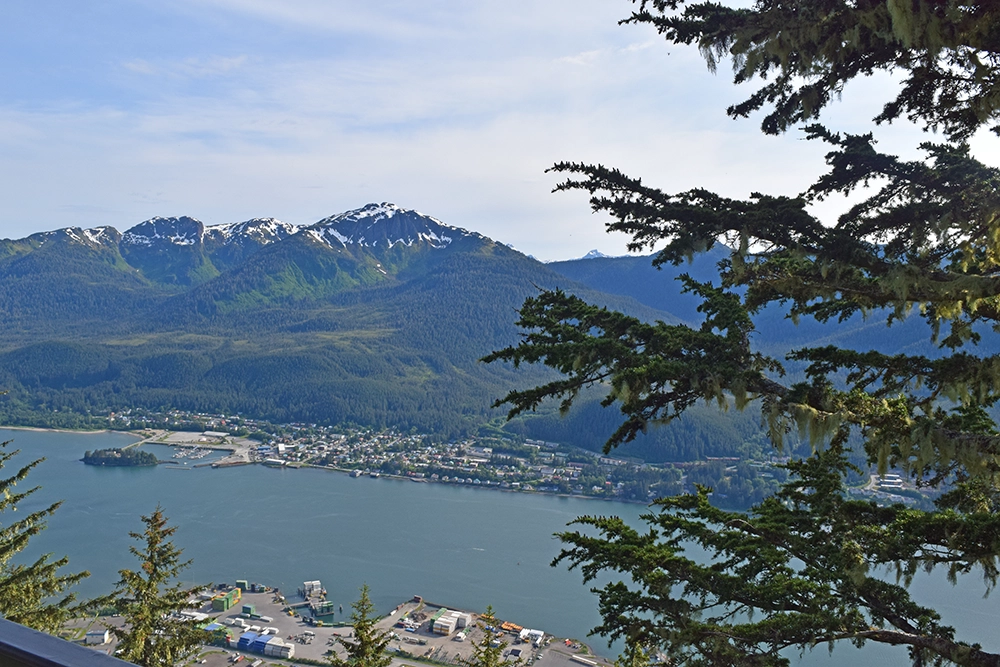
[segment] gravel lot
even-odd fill
[[[318,627],[307,622],[303,616],[287,611],[287,603],[269,593],[244,593],[239,605],[225,612],[212,612],[210,603],[206,603],[199,611],[208,614],[227,626],[239,618],[243,604],[254,604],[259,615],[270,617],[272,621],[244,620],[249,624],[277,628],[276,636],[295,645],[295,656],[290,660],[279,660],[233,649],[206,647],[195,661],[208,667],[227,667],[237,655],[243,654],[243,665],[263,660],[262,665],[288,665],[299,659],[326,661],[331,650],[346,655],[336,640],[341,637],[349,638],[353,630],[347,625],[351,609],[345,606],[343,612],[335,615],[335,621],[344,625]],[[472,614],[473,622],[464,641],[457,641],[455,634],[444,636],[431,633],[431,617],[441,606],[422,601],[410,600],[398,606],[378,623],[379,628],[395,633],[389,650],[397,654],[392,667],[420,667],[420,663],[432,662],[443,665],[458,665],[472,657],[474,644],[482,639],[482,632],[475,624],[479,614]],[[505,653],[520,651],[521,664],[527,666],[541,661],[541,667],[589,667],[584,663],[571,660],[574,655],[592,661],[599,667],[610,665],[609,661],[593,656],[585,645],[573,642],[568,645],[562,640],[547,636],[544,645],[536,649],[531,643],[521,643],[515,635],[507,634]],[[89,627],[100,628],[103,623],[118,624],[121,620],[111,617],[74,623],[72,638],[80,639]],[[400,622],[405,616],[421,624],[412,632],[404,630]],[[108,644],[93,648],[113,654],[114,640]],[[231,627],[237,637],[246,631],[239,627]],[[290,604],[301,602],[301,598],[289,598]],[[514,662],[514,653],[508,658]]]

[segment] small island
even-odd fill
[[[138,450],[138,448],[123,449],[117,448],[111,448],[92,451],[86,451],[82,460],[86,464],[91,465],[136,467],[141,466],[155,466],[159,462],[154,454]]]

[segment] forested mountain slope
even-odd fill
[[[84,414],[132,407],[167,408],[236,413],[274,420],[408,427],[450,435],[475,429],[492,415],[488,405],[511,387],[536,381],[541,371],[481,364],[478,358],[517,339],[516,309],[540,288],[562,287],[595,301],[650,319],[674,319],[628,297],[605,294],[572,281],[520,253],[480,235],[392,205],[371,205],[300,227],[265,219],[211,228],[192,218],[154,218],[120,234],[111,228],[54,231],[0,244],[0,383],[10,391],[0,402],[4,422],[36,423],[52,410]]]
[[[209,227],[192,218],[154,218],[121,233],[109,227],[55,230],[18,240],[0,240],[0,384],[10,392],[0,400],[2,423],[51,423],[55,409],[64,425],[73,421],[66,414],[98,413],[132,407],[236,413],[283,422],[299,421],[411,428],[448,436],[474,431],[502,414],[488,406],[510,389],[538,383],[545,370],[482,364],[481,356],[517,341],[516,314],[525,298],[544,288],[560,287],[591,301],[649,320],[697,322],[697,300],[683,293],[675,276],[685,272],[702,281],[714,279],[715,254],[685,266],[654,269],[650,257],[593,258],[544,264],[481,235],[390,204],[373,204],[302,227],[267,218]],[[669,428],[653,430],[620,451],[654,461],[684,460],[746,452],[762,443],[754,413],[694,412]],[[775,312],[765,311],[757,317],[761,349],[787,344],[790,334],[802,345],[827,341],[899,349],[923,338],[916,322],[903,322],[889,332],[859,319],[824,326],[808,320],[788,335]],[[614,414],[600,409],[597,389],[568,418],[560,418],[552,405],[505,427],[522,435],[599,449],[616,424]]]

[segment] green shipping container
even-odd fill
[[[255,615],[256,613],[255,604],[245,604],[242,608],[242,613],[248,615]]]
[[[227,594],[227,596],[213,598],[212,603],[212,607],[214,611],[227,611],[233,606],[232,601]]]

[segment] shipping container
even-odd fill
[[[270,641],[275,638],[270,635],[263,635],[257,637],[252,644],[250,650],[256,653],[263,653],[266,645]]]
[[[237,643],[237,647],[242,650],[249,650],[251,646],[258,636],[256,632],[249,631],[241,635]]]
[[[283,650],[287,648],[287,645],[279,639],[276,638],[266,644],[264,648],[264,655],[269,656],[278,656]]]

